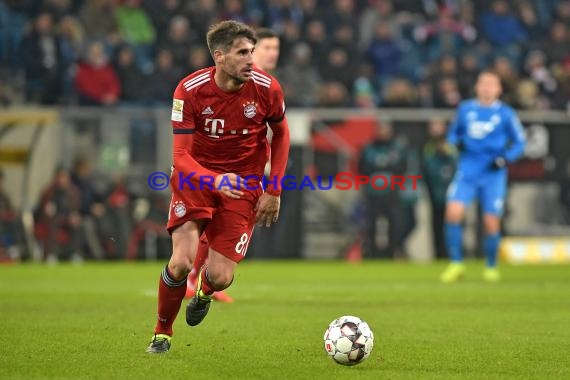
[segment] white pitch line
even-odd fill
[[[141,294],[148,297],[157,297],[158,293],[156,289],[147,289],[143,291],[142,290]]]

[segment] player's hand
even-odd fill
[[[266,193],[263,193],[259,199],[254,211],[256,211],[256,224],[259,226],[263,226],[270,227],[272,223],[277,222],[279,214],[280,206],[280,197]]]
[[[500,156],[493,161],[492,167],[496,170],[501,169],[506,167],[507,163],[504,157]]]
[[[237,189],[245,188],[245,180],[234,173],[226,173],[216,176],[214,185],[216,190],[220,191],[224,196],[235,199],[240,199],[244,192]]]

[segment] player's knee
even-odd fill
[[[457,205],[449,205],[446,209],[445,218],[446,222],[451,223],[461,223],[463,218],[463,209],[460,207],[455,206]]]
[[[188,258],[184,257],[172,257],[168,265],[171,274],[178,280],[183,278],[188,275],[192,267],[192,263]]]
[[[493,235],[500,232],[500,219],[498,216],[492,215],[485,215],[484,218],[484,229],[486,234],[489,235]]]
[[[223,280],[223,284],[222,282],[221,286],[224,290],[225,289],[229,287],[233,281],[233,277],[234,278],[232,273],[227,273],[229,274],[225,274],[222,280]]]
[[[214,278],[209,278],[210,281],[213,288],[218,291],[224,290],[230,286],[233,280],[233,273],[227,272],[220,272],[215,275],[217,276],[211,276]]]

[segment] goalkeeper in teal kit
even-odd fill
[[[496,266],[497,256],[500,239],[500,219],[503,212],[507,183],[507,164],[516,160],[522,155],[525,145],[525,137],[523,128],[514,110],[499,100],[502,89],[499,75],[490,71],[483,71],[478,77],[475,88],[476,98],[462,102],[458,107],[456,118],[449,128],[448,141],[459,148],[460,154],[457,171],[453,180],[448,189],[445,219],[445,242],[451,262],[441,276],[442,282],[449,283],[458,280],[465,271],[462,250],[462,223],[466,208],[476,197],[482,209],[485,235],[484,247],[486,259],[486,267],[482,277],[487,281],[494,282],[500,280],[500,274]]]

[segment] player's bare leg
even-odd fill
[[[442,282],[447,283],[455,282],[465,273],[465,267],[463,262],[462,245],[462,237],[463,233],[461,224],[465,214],[465,206],[462,202],[450,201],[447,205],[445,219],[446,217],[445,230],[445,241],[451,262],[442,274],[440,278]]]
[[[192,263],[195,258],[197,252],[199,240],[204,224],[200,221],[189,221],[174,230],[172,234],[173,248],[173,253],[168,264],[164,269],[159,280],[158,301],[158,317],[152,341],[146,351],[150,353],[163,353],[169,351],[171,338],[173,334],[172,326],[178,313],[186,291],[186,284],[187,276],[192,267]]]
[[[214,292],[219,292],[229,287],[232,283],[235,269],[237,263],[229,259],[218,252],[210,248],[208,265],[203,267],[199,275],[196,293],[187,306],[186,311],[186,321],[191,326],[196,326],[204,319],[208,312]]]
[[[209,246],[207,238],[202,234],[195,261],[193,263],[193,268],[188,276],[187,287],[185,298],[192,298],[196,293],[196,288],[200,271],[207,262],[209,250]],[[225,291],[216,291],[212,296],[214,300],[226,303],[233,303],[233,298]]]
[[[497,267],[497,256],[500,239],[500,217],[497,215],[486,213],[483,215],[483,219],[485,234],[484,248],[486,259],[486,267],[483,273],[484,280],[490,282],[496,282],[500,280],[500,273]]]

